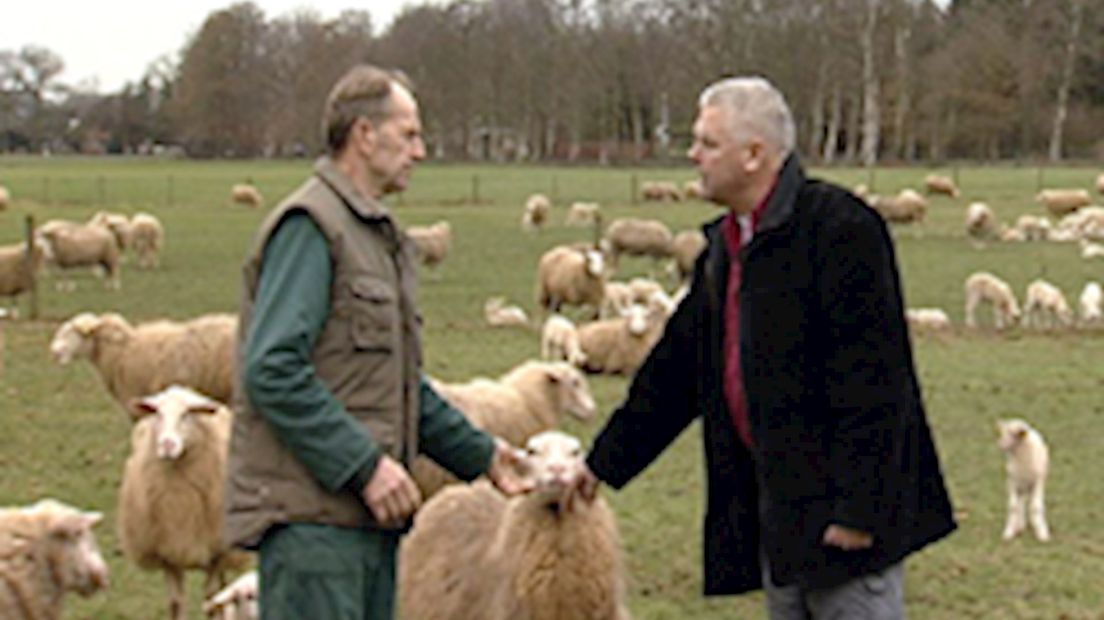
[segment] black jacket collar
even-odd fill
[[[805,182],[805,176],[796,154],[791,153],[784,162],[778,176],[776,184],[756,228],[756,235],[781,226],[792,217],[797,196]]]

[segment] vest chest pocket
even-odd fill
[[[354,348],[361,351],[388,352],[393,349],[393,338],[396,331],[398,311],[397,292],[385,281],[375,278],[362,277],[351,280],[350,291],[352,295],[351,338]]]

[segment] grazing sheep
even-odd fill
[[[36,238],[32,245],[33,250],[29,264],[27,258],[27,244],[23,243],[0,246],[0,296],[6,296],[14,302],[14,298],[28,291],[33,287],[36,275],[50,251],[50,247],[42,240]]]
[[[222,536],[224,482],[232,415],[227,407],[190,389],[174,385],[156,394],[131,401],[129,407],[134,422],[131,438],[131,452],[125,464],[119,496],[118,533],[123,554],[142,569],[165,571],[169,593],[169,615],[172,620],[185,619],[184,570],[202,570],[206,573],[205,596],[213,596],[225,583],[225,571],[244,561],[243,554],[229,549]]]
[[[92,528],[102,520],[102,513],[81,511],[51,499],[43,499],[31,506],[0,509],[0,620],[57,620],[62,617],[63,597],[70,590],[87,597],[108,587],[108,569],[97,544]]]
[[[104,211],[98,211],[88,222],[88,224],[102,226],[109,229],[115,237],[116,243],[120,251],[126,250],[129,245],[131,224],[126,215]]]
[[[915,190],[905,188],[896,197],[876,196],[870,196],[869,201],[870,206],[883,217],[885,221],[892,223],[903,223],[922,222],[925,218],[928,205],[926,200]]]
[[[539,307],[558,313],[564,304],[580,306],[587,305],[592,306],[596,315],[602,304],[606,281],[604,270],[604,260],[601,253],[593,249],[574,248],[567,246],[556,246],[543,254],[539,261],[537,271],[537,302]]]
[[[533,435],[556,426],[564,415],[570,414],[583,421],[595,416],[596,406],[585,377],[575,368],[567,363],[530,360],[517,366],[496,380],[479,377],[464,383],[453,384],[432,380],[433,387],[442,397],[462,412],[474,425],[515,445],[521,444]],[[422,493],[426,499],[456,479],[425,457],[418,457],[412,467],[412,474]]]
[[[529,325],[529,318],[523,309],[516,305],[506,306],[504,297],[492,297],[485,302],[484,309],[484,314],[486,322],[493,327],[515,327],[513,326],[526,327]]]
[[[49,348],[56,362],[65,365],[77,358],[88,358],[96,368],[104,384],[115,400],[125,407],[132,399],[160,391],[174,384],[185,385],[223,402],[231,399],[233,355],[238,317],[228,314],[209,314],[184,322],[161,320],[132,326],[120,315],[113,313],[100,314],[80,313],[61,325],[55,333]]]
[[[641,193],[644,201],[653,201],[662,202],[668,200],[675,202],[681,201],[683,197],[676,183],[668,181],[644,181],[641,186]]]
[[[702,199],[704,196],[704,188],[700,179],[692,179],[684,182],[682,191],[684,198],[688,200],[695,199]]]
[[[1023,317],[1022,322],[1025,327],[1034,327],[1044,329],[1052,328],[1057,326],[1070,327],[1073,322],[1073,313],[1060,289],[1052,284],[1040,279],[1036,279],[1029,284],[1026,290],[1026,295],[1023,307]]]
[[[699,230],[693,229],[681,231],[674,236],[670,245],[670,251],[677,274],[680,283],[685,281],[692,275],[695,262],[706,245],[705,235]]]
[[[448,221],[441,220],[428,227],[413,226],[406,228],[406,233],[414,242],[420,263],[434,270],[446,258],[450,251],[452,242],[451,225]]]
[[[639,305],[632,305],[624,316],[596,321],[578,326],[579,343],[587,358],[581,367],[588,372],[597,373],[630,375],[638,369],[661,335],[666,322],[666,315],[658,310],[649,309]]]
[[[1083,327],[1097,327],[1104,323],[1104,293],[1100,284],[1094,281],[1089,281],[1083,288],[1079,298],[1079,302],[1080,320]]]
[[[570,319],[558,314],[553,314],[546,319],[541,331],[541,358],[545,360],[554,361],[564,360],[573,366],[580,366],[585,363],[586,357],[581,348],[576,327]]]
[[[1015,325],[1019,322],[1021,314],[1019,306],[1010,286],[1005,282],[991,273],[985,272],[976,272],[967,278],[965,285],[965,323],[968,328],[977,328],[976,313],[977,308],[981,302],[990,303],[993,307],[995,327],[999,330]]]
[[[11,203],[11,195],[9,190],[5,186],[0,186],[0,211],[5,210]]]
[[[1083,207],[1091,204],[1091,198],[1089,192],[1083,189],[1046,189],[1039,192],[1034,200],[1044,205],[1049,212],[1056,216],[1062,216],[1073,212]]]
[[[543,194],[538,193],[530,196],[526,201],[521,223],[524,231],[531,232],[538,232],[547,221],[551,210],[551,201]]]
[[[259,601],[259,576],[256,569],[243,574],[206,601],[204,605],[204,612],[209,620],[259,620],[260,616]]]
[[[120,278],[120,251],[114,234],[105,226],[53,220],[44,225],[36,231],[36,237],[44,240],[49,246],[47,263],[65,269],[77,267],[93,266],[102,268],[106,276],[105,283],[109,288],[119,289],[121,285]]]
[[[1000,234],[1000,240],[1003,242],[1011,242],[1018,243],[1027,241],[1026,237],[1022,231],[1015,227],[1003,228]]]
[[[234,204],[241,205],[252,208],[260,208],[263,204],[263,198],[261,193],[254,185],[247,183],[234,184],[231,188],[231,199]]]
[[[975,240],[982,241],[993,239],[999,237],[1000,231],[995,215],[987,204],[980,202],[974,202],[967,207],[966,216],[966,231],[968,236]]]
[[[1044,216],[1037,216],[1026,214],[1018,217],[1015,223],[1015,230],[1019,231],[1023,241],[1045,241],[1051,238],[1052,228],[1050,220]]]
[[[1007,487],[1008,493],[1008,516],[1002,536],[1004,540],[1011,540],[1026,528],[1025,512],[1029,512],[1030,522],[1037,540],[1048,541],[1051,537],[1046,519],[1044,491],[1048,468],[1048,448],[1041,434],[1020,418],[998,421],[998,444],[1006,456]]]
[[[565,219],[565,226],[578,226],[582,227],[594,225],[598,222],[600,215],[600,207],[598,203],[592,202],[575,202],[570,206]]]
[[[398,596],[405,620],[507,620],[528,619],[565,620],[628,620],[621,546],[614,514],[602,498],[573,505],[570,511],[558,505],[564,491],[582,471],[582,449],[578,439],[552,430],[529,439],[523,459],[536,488],[530,494],[506,499],[484,481],[468,486],[454,486],[427,502],[415,517],[415,526],[400,547]]]
[[[619,218],[612,221],[605,231],[602,242],[603,250],[608,254],[612,266],[616,267],[619,257],[624,254],[635,256],[649,256],[656,260],[670,257],[673,237],[669,228],[660,220],[635,218]]]
[[[945,311],[939,308],[908,308],[905,313],[907,323],[910,328],[919,331],[942,331],[950,329],[951,325],[949,317]]]
[[[958,197],[960,192],[955,183],[951,178],[943,175],[930,174],[925,177],[924,182],[926,190],[928,194],[941,194],[956,198]]]
[[[1058,231],[1069,232],[1072,239],[1084,239],[1104,241],[1104,207],[1095,206],[1083,207],[1075,212],[1065,216],[1060,220],[1057,227]]]
[[[160,255],[164,244],[164,229],[161,223],[155,216],[142,212],[133,215],[130,222],[130,240],[131,248],[137,258],[137,266],[144,269],[155,268],[159,266]]]

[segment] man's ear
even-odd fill
[[[367,118],[362,116],[357,118],[354,122],[351,134],[358,147],[365,148],[369,151],[374,149],[377,133],[377,127]]]

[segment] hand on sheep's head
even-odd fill
[[[503,439],[495,437],[495,450],[486,474],[493,484],[505,495],[512,496],[530,492],[533,487],[532,481],[519,475],[519,471],[523,468],[524,464],[523,460],[513,448]]]

